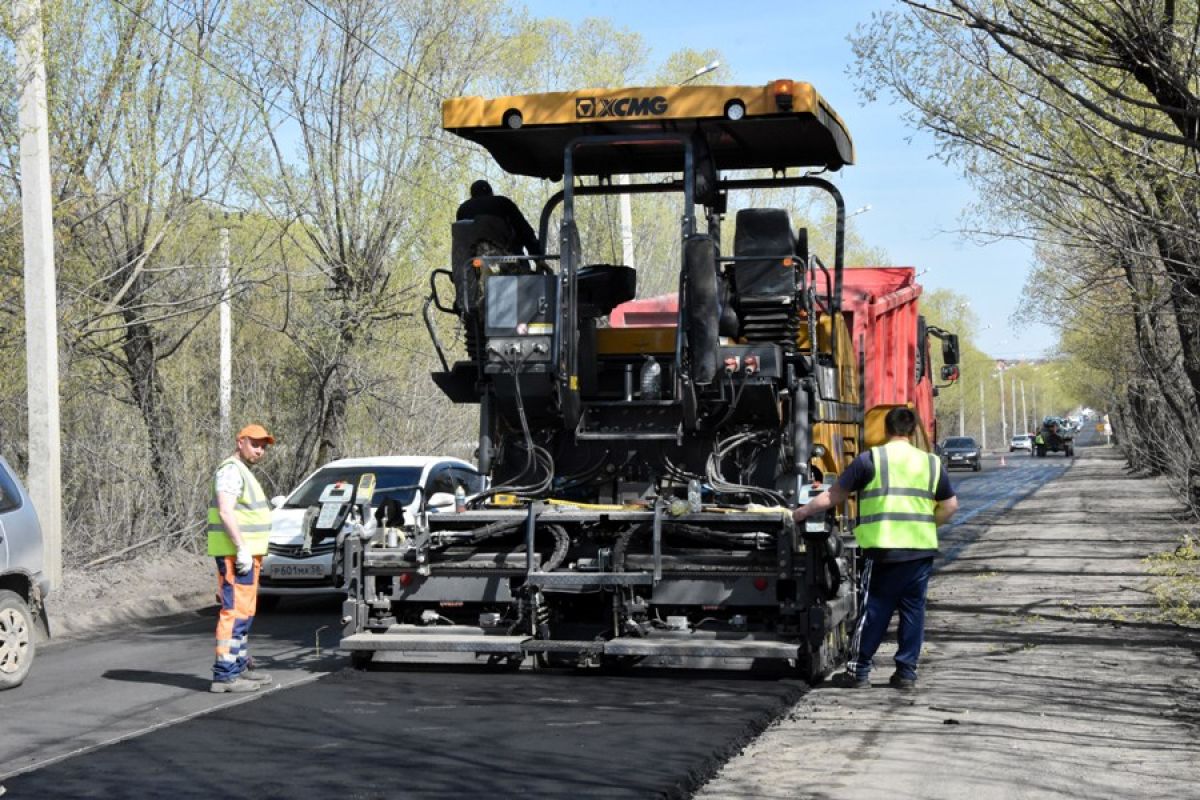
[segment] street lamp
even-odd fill
[[[720,60],[715,60],[707,65],[698,69],[690,76],[677,84],[680,86],[684,85],[694,80],[719,68],[720,64]]]

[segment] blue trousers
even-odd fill
[[[935,560],[931,557],[917,560],[888,563],[866,558],[862,575],[863,607],[851,644],[849,669],[859,679],[867,679],[873,665],[873,658],[885,635],[894,612],[899,611],[897,636],[898,650],[895,657],[896,673],[903,678],[915,678],[924,637],[924,624],[927,588]]]

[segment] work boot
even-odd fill
[[[267,672],[250,667],[239,674],[238,678],[258,683],[269,683],[273,682],[272,676]]]
[[[916,689],[917,681],[915,677],[903,677],[898,673],[894,673],[889,680],[889,685],[894,688],[904,691],[911,691]]]
[[[850,672],[843,672],[835,676],[831,681],[832,685],[839,688],[856,689],[867,689],[871,687],[869,677],[864,677],[860,678]]]
[[[258,682],[247,680],[241,676],[229,681],[213,681],[210,687],[210,692],[215,693],[222,693],[226,692],[237,693],[244,693],[258,691],[262,685]]]

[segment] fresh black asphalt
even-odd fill
[[[797,681],[671,673],[616,676],[581,673],[499,673],[459,668],[454,671],[340,671],[315,682],[279,692],[6,780],[8,796],[19,798],[385,798],[591,798],[686,797],[716,771],[720,765],[794,703],[806,687]]]

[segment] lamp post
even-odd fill
[[[686,78],[677,85],[682,86],[694,80],[719,68],[721,63],[718,59],[698,69],[690,76]]]

